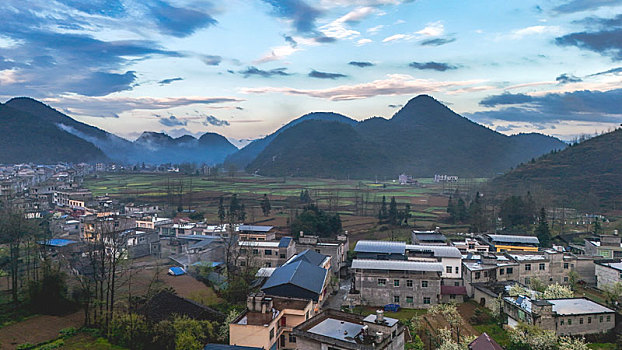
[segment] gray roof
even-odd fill
[[[463,256],[460,252],[457,247],[451,246],[441,246],[419,245],[406,245],[406,251],[423,252],[432,252],[435,257],[439,257],[460,258]]]
[[[397,319],[392,318],[384,316],[384,324],[390,327],[391,327],[396,324],[399,320]],[[370,314],[363,319],[364,322],[376,323],[377,315],[375,314]]]
[[[240,225],[238,228],[239,231],[243,231],[262,232],[268,232],[274,227],[272,226],[266,226],[246,225]]]
[[[352,268],[355,269],[387,270],[412,271],[422,271],[443,272],[443,264],[436,262],[420,262],[400,260],[378,260],[358,259],[352,260]]]
[[[293,263],[302,260],[308,261],[307,262],[316,266],[321,266],[324,261],[328,258],[328,256],[316,252],[312,250],[307,249],[296,255],[285,263],[288,264]]]
[[[420,241],[446,241],[447,237],[440,233],[418,233],[418,231],[413,231],[413,238]]]
[[[538,245],[539,241],[537,237],[533,236],[506,235],[497,235],[489,234],[487,235],[493,242],[493,243],[497,242],[502,243],[512,243],[533,244]]]
[[[403,242],[381,241],[362,240],[357,242],[354,252],[373,253],[399,254],[405,254],[406,244]]]
[[[363,325],[331,318],[327,318],[307,331],[308,332],[331,338],[353,343],[356,343],[355,337],[363,331]]]
[[[618,262],[616,263],[598,263],[598,264],[612,268],[619,271],[622,271],[622,262]]]
[[[548,301],[553,304],[553,312],[555,312],[559,315],[575,315],[584,314],[607,313],[612,313],[615,311],[590,300],[585,298],[571,298],[569,299],[549,299]]]
[[[319,267],[302,259],[277,268],[276,268],[262,288],[263,290],[282,285],[291,284],[315,293],[320,294],[323,289],[324,283],[328,273],[326,269]]]

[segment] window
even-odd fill
[[[411,280],[407,280],[406,282],[406,286],[409,287],[413,287],[413,281]]]
[[[430,301],[430,297],[424,297],[423,300],[423,304],[430,304],[431,300]]]
[[[265,267],[272,267],[271,262],[266,262],[265,265]]]
[[[568,282],[569,280],[570,279],[566,276],[565,278],[564,276],[564,282]]]
[[[459,272],[459,267],[455,267],[455,273],[458,274]]]
[[[530,278],[528,277],[525,278],[525,283],[526,285],[530,284]]]
[[[539,270],[545,270],[545,265],[544,263],[540,263],[539,266]]]
[[[454,294],[450,294],[450,299],[456,299],[456,295]]]
[[[264,253],[264,254],[268,256],[272,255],[272,250],[266,249]]]
[[[525,271],[530,271],[531,269],[531,264],[525,264]]]
[[[259,254],[259,250],[257,249],[253,249],[253,255],[258,255]]]
[[[246,262],[244,261],[240,261],[240,266],[244,267],[245,265],[246,267]]]
[[[499,275],[504,275],[504,270],[502,267],[499,271]]]
[[[378,286],[386,286],[386,279],[378,279]]]
[[[458,281],[454,282],[454,286],[460,286],[460,282],[456,282]]]
[[[481,273],[479,272],[475,272],[475,279],[480,279]]]
[[[468,247],[469,250],[471,250],[475,249],[475,245],[473,244],[469,244]]]
[[[413,296],[407,296],[406,298],[406,302],[409,303],[411,303],[412,305],[413,301]]]
[[[587,323],[590,324],[591,324],[592,320],[592,318],[590,317],[587,318]]]
[[[289,342],[292,343],[296,343],[296,338],[291,332],[289,335]]]
[[[488,271],[484,271],[484,277],[488,277]]]
[[[579,318],[579,324],[583,324],[584,322],[583,323],[583,318]]]
[[[427,288],[428,286],[428,281],[422,281],[421,284],[422,288]]]
[[[602,324],[603,320],[603,316],[599,316],[599,322],[601,322]]]
[[[568,319],[568,322],[567,322],[569,326],[572,325],[572,319]]]
[[[247,250],[243,248],[241,250],[240,248],[240,253],[245,254],[247,253]]]
[[[305,320],[309,319],[309,312],[308,310],[305,314]]]
[[[560,322],[560,325],[563,326],[564,324],[564,322],[563,318]]]
[[[320,249],[315,249],[315,252],[320,253]]]
[[[447,266],[446,269],[446,273],[452,273],[452,268],[451,266]]]
[[[609,322],[611,321],[611,316],[609,315],[606,316],[606,321]]]
[[[394,299],[394,303],[399,303],[400,301],[400,297],[398,296],[394,296],[393,301]]]
[[[564,269],[568,269],[569,268],[569,264],[568,263],[564,263],[563,266]]]
[[[280,254],[279,257],[281,259],[285,259],[286,257],[286,255],[284,254]]]
[[[271,329],[270,329],[269,333],[270,339],[273,339],[274,337],[274,328],[273,328]]]
[[[399,287],[400,285],[400,280],[396,280],[398,279],[394,280],[394,287]]]
[[[513,272],[513,268],[509,267],[505,269],[507,270],[506,271],[508,275],[512,274]]]
[[[280,336],[280,341],[281,347],[285,347],[285,336],[286,335],[282,334]]]

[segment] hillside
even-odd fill
[[[612,132],[598,136],[567,148],[562,151],[545,155],[533,162],[528,162],[505,174],[492,180],[489,186],[494,191],[510,193],[524,193],[530,190],[544,191],[564,205],[588,210],[595,210],[600,206],[614,207],[614,201],[622,202],[622,135],[622,129],[618,129]]]
[[[29,113],[15,109],[4,104],[0,104],[0,152],[0,163],[21,163],[25,162],[44,163],[67,162],[85,162],[102,161],[107,159],[106,155],[94,145],[60,128],[55,124],[39,118]]]
[[[48,130],[61,130],[69,147],[74,140],[73,148],[78,149],[98,149],[106,156],[77,158],[86,161],[91,161],[105,158],[124,163],[135,163],[144,162],[154,164],[192,162],[198,163],[217,164],[223,162],[226,156],[238,150],[226,138],[214,133],[206,133],[198,140],[192,136],[185,135],[175,139],[163,133],[144,132],[134,143],[93,126],[78,121],[39,101],[25,97],[19,97],[8,100],[5,105],[15,111],[19,111],[32,117],[28,122],[11,124],[23,129],[32,129],[31,122],[37,124]],[[39,154],[33,149],[29,149],[29,144],[15,144],[14,150],[28,154]],[[53,158],[59,161],[70,161],[66,156],[66,152],[60,152],[58,158]],[[74,136],[67,139],[66,134]]]
[[[520,163],[556,149],[563,149],[566,145],[558,139],[537,134],[506,136],[464,118],[429,96],[422,95],[412,99],[390,119],[372,118],[359,123],[349,124],[350,128],[336,127],[334,123],[319,121],[312,127],[316,135],[330,135],[334,139],[350,140],[335,147],[321,138],[311,138],[308,130],[300,124],[280,132],[248,166],[247,171],[265,175],[279,176],[286,175],[312,176],[317,173],[325,177],[373,178],[377,177],[394,178],[401,173],[417,176],[430,176],[439,173],[473,177],[491,177]],[[333,159],[342,159],[340,167],[330,171]],[[363,154],[362,148],[371,154],[361,162],[357,154]]]
[[[337,113],[327,112],[313,112],[315,113],[310,113],[293,120],[280,128],[273,133],[261,139],[258,139],[253,141],[235,153],[227,157],[225,162],[236,166],[242,169],[252,162],[280,133],[296,125],[305,121],[312,120],[330,121],[339,122],[350,125],[356,125],[357,121]]]

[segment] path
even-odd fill
[[[351,287],[351,277],[346,279],[341,279],[339,283],[339,292],[335,295],[330,295],[324,306],[325,309],[329,308],[339,310],[341,310],[341,307],[344,303],[347,297],[348,292]]]

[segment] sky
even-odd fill
[[[469,1],[457,0],[5,0],[0,3],[0,98],[4,101],[16,96],[34,97],[79,120],[132,140],[145,131],[165,132],[175,137],[215,132],[224,135],[238,145],[266,135],[295,118],[313,111],[335,111],[360,121],[375,116],[390,118],[400,107],[419,94],[429,94],[458,113],[501,133],[539,132],[570,140],[576,136],[611,130],[622,123],[622,1],[608,0]]]

